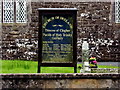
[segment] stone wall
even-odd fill
[[[35,40],[36,38],[35,39],[35,34],[37,35],[35,31],[33,29],[31,30],[32,25],[31,24],[31,12],[32,14],[31,10],[32,12],[31,6],[31,2],[28,2],[27,5],[27,12],[28,22],[23,24],[19,23],[9,23],[11,24],[3,23],[2,26],[2,34],[3,32],[2,37],[2,59],[6,60],[10,59],[9,60],[17,59],[26,60],[34,60],[34,55],[38,55],[36,54],[37,50],[36,52],[37,44],[37,40]],[[32,27],[35,28],[35,27],[36,26]]]
[[[52,90],[56,88],[61,89],[80,89],[85,90],[89,88],[91,90],[91,89],[94,90],[109,90],[107,89],[114,90],[118,90],[120,87],[120,78],[119,76],[120,74],[91,74],[85,73],[87,74],[1,74],[2,77],[2,81],[1,79],[0,83],[2,83],[2,89],[38,89],[36,90],[41,89],[52,89]]]
[[[81,61],[81,49],[82,43],[85,38],[87,38],[88,41],[90,46],[90,56],[94,56],[98,58],[96,59],[99,61],[119,61],[120,59],[120,47],[119,49],[120,41],[119,39],[120,35],[120,25],[115,23],[113,19],[114,17],[114,8],[113,3],[109,2],[66,2],[50,2],[38,1],[36,2],[28,2],[27,6],[28,12],[28,22],[29,23],[20,25],[13,23],[15,24],[3,24],[2,27],[3,31],[2,40],[2,59],[14,59],[33,60],[37,60],[38,42],[38,13],[37,9],[40,8],[76,8],[78,9],[77,18],[77,24],[78,22],[77,28],[77,32],[78,42],[77,46],[78,60]]]

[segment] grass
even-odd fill
[[[29,61],[15,60],[1,60],[2,65],[2,69],[0,73],[36,73],[37,69],[37,62]]]
[[[36,61],[30,61],[16,60],[0,60],[2,70],[1,68],[0,73],[37,73],[37,66],[38,62]],[[72,67],[42,67],[41,70],[42,73],[74,73],[74,68]],[[98,65],[99,68],[119,68],[115,66],[108,66],[102,65]],[[80,69],[78,67],[77,72],[80,73]],[[81,64],[78,64],[78,66],[81,66]]]

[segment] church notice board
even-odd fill
[[[41,69],[41,67],[74,67],[74,71],[76,74],[77,70],[77,24],[76,20],[77,10],[76,8],[40,8],[38,9],[39,13],[39,23],[38,46],[38,73],[40,73]]]

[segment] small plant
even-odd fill
[[[96,64],[98,64],[95,57],[91,57],[89,60],[90,66],[90,68],[98,68],[98,65]]]

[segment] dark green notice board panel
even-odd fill
[[[54,66],[71,67],[75,67],[76,65],[76,61],[77,53],[76,49],[77,35],[77,31],[76,33],[77,26],[76,19],[77,9],[71,8],[68,9],[64,8],[40,8],[38,9],[39,13],[39,37],[38,35],[39,40],[38,49],[39,47],[38,58],[38,69],[41,66]]]
[[[43,62],[72,62],[73,56],[73,17],[69,15],[63,16],[65,15],[43,15],[42,18],[43,22],[42,23],[42,56]]]

